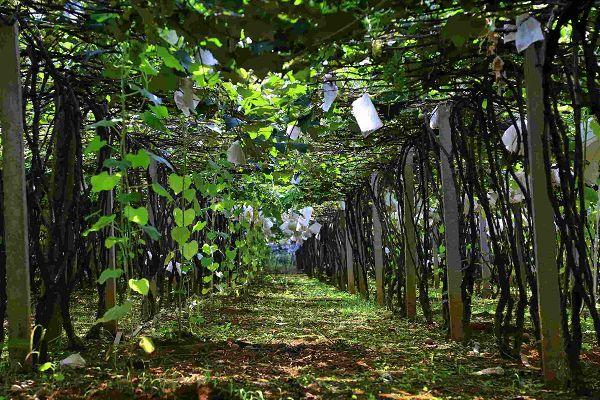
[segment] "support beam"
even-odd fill
[[[487,298],[491,297],[491,272],[490,263],[491,261],[489,244],[487,232],[488,226],[486,217],[483,208],[480,208],[479,213],[479,236],[480,248],[481,264],[482,286],[482,297]]]
[[[541,334],[542,363],[545,381],[549,383],[557,383],[565,380],[567,371],[561,326],[561,312],[558,268],[556,258],[556,232],[554,222],[554,214],[551,204],[548,191],[549,180],[547,176],[542,139],[546,132],[544,116],[544,105],[542,79],[542,71],[544,60],[544,54],[539,42],[525,49],[525,64],[524,69],[526,92],[527,98],[526,103],[528,122],[528,140],[529,174],[532,208],[534,250],[537,275],[538,298]]]
[[[412,318],[416,317],[416,276],[417,254],[417,246],[415,234],[414,217],[415,213],[414,194],[414,178],[413,163],[414,153],[411,148],[406,157],[403,174],[404,181],[403,202],[404,239],[405,277],[406,292],[405,301],[407,317]]]
[[[451,105],[447,104],[440,104],[437,108],[440,140],[441,179],[442,183],[445,233],[445,240],[447,271],[447,278],[450,324],[450,335],[453,340],[459,341],[464,338],[463,305],[461,286],[463,277],[460,250],[460,235],[459,222],[458,199],[452,169],[452,138],[450,122]]]
[[[5,243],[6,253],[7,296],[8,336],[8,348],[11,365],[15,366],[22,365],[30,350],[31,325],[30,314],[30,284],[27,205],[24,160],[22,94],[20,72],[20,60],[17,25],[4,25],[0,22],[0,59],[2,60],[0,70],[0,127],[2,131],[4,195]]]
[[[345,213],[345,206],[342,210],[342,220],[341,220],[345,242],[345,257],[346,255],[345,263],[347,271],[347,286],[349,294],[355,294],[356,292],[353,259],[353,253],[350,241],[350,233],[346,222]]]
[[[382,230],[381,218],[376,207],[375,203],[373,203],[372,208],[373,236],[374,262],[376,282],[377,302],[380,306],[384,304],[383,279],[383,270],[384,266],[383,253]],[[376,199],[378,195],[377,180],[377,174],[375,171],[371,177],[371,185]]]

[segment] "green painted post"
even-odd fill
[[[442,183],[444,216],[447,274],[447,278],[450,324],[450,335],[453,340],[459,341],[464,338],[463,309],[463,304],[461,287],[462,281],[462,262],[460,252],[460,235],[459,222],[458,199],[452,169],[452,141],[450,121],[450,114],[451,106],[447,104],[440,104],[437,109],[440,138],[441,179]]]
[[[377,302],[380,306],[384,304],[383,279],[383,253],[382,230],[381,220],[375,203],[373,203],[372,208],[373,234],[374,263],[376,282]],[[376,198],[378,196],[377,181],[377,174],[375,171],[371,177],[371,185]]]
[[[416,317],[416,276],[417,254],[417,247],[415,234],[414,217],[415,206],[414,201],[414,179],[413,162],[414,154],[412,148],[408,153],[405,161],[404,170],[404,199],[403,216],[405,232],[404,243],[405,241],[405,249],[404,253],[405,261],[405,273],[406,295],[405,300],[407,317],[412,318]]]
[[[533,217],[534,249],[537,276],[538,298],[541,334],[542,363],[545,381],[549,383],[565,382],[567,375],[567,367],[561,325],[561,312],[558,268],[556,258],[556,232],[554,222],[554,214],[548,192],[548,182],[545,164],[542,138],[546,133],[544,114],[544,105],[542,79],[542,71],[544,60],[544,53],[540,43],[534,43],[525,50],[525,63],[524,68],[526,92],[527,96],[526,103],[528,122],[528,150],[530,174],[529,173]]]
[[[22,91],[20,77],[20,58],[17,25],[4,25],[0,23],[0,93],[0,126],[2,130],[4,197],[5,243],[6,249],[7,296],[8,336],[8,348],[11,365],[16,366],[23,363],[30,351],[30,343],[31,329],[29,251],[28,246],[28,224],[24,158],[22,100]]]

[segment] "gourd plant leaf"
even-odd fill
[[[145,296],[148,294],[149,290],[149,282],[146,278],[142,278],[137,280],[131,278],[128,282],[129,287],[133,290]]]

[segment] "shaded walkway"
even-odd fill
[[[172,343],[162,343],[161,358],[177,360],[177,368],[196,374],[209,373],[212,384],[199,384],[200,398],[226,398],[235,393],[244,398],[324,398],[332,399],[355,398],[421,399],[436,398],[518,398],[522,395],[547,398],[565,398],[564,395],[543,393],[538,371],[497,359],[489,332],[465,346],[448,342],[440,326],[432,326],[400,320],[381,308],[304,276],[280,276],[254,288],[240,299],[230,298],[204,311],[205,327],[202,334],[204,341],[194,345],[173,347]],[[501,365],[504,370],[504,375],[474,376],[473,372]]]
[[[62,371],[66,378],[60,382],[48,379],[42,388],[32,386],[13,398],[36,398],[151,399],[429,399],[437,398],[494,399],[563,399],[572,397],[543,389],[538,368],[498,359],[490,332],[475,333],[473,340],[463,345],[446,341],[443,328],[400,319],[373,304],[301,275],[280,275],[252,285],[242,296],[218,296],[202,304],[199,312],[181,316],[180,323],[184,333],[175,330],[176,312],[160,317],[146,334],[153,337],[157,350],[148,357],[138,348],[136,340],[130,340],[112,353],[106,351],[107,344],[98,344],[100,349],[84,354],[89,366],[83,371]],[[472,375],[476,371],[501,366],[502,375]]]

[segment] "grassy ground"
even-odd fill
[[[212,300],[203,302],[177,320],[174,312],[162,314],[141,333],[152,337],[157,350],[146,356],[137,345],[137,339],[131,339],[115,348],[107,341],[88,343],[89,350],[81,355],[89,362],[85,369],[75,370],[58,369],[26,376],[4,376],[3,382],[6,398],[68,398],[119,399],[392,399],[569,399],[578,397],[571,393],[545,390],[533,358],[527,367],[520,362],[508,362],[497,357],[491,333],[478,332],[469,343],[459,344],[446,341],[444,328],[400,319],[371,303],[337,290],[316,280],[297,275],[267,277],[240,296],[218,296]],[[586,365],[587,380],[596,391],[600,386],[600,367],[587,360]],[[474,375],[478,370],[501,366],[502,375]]]

